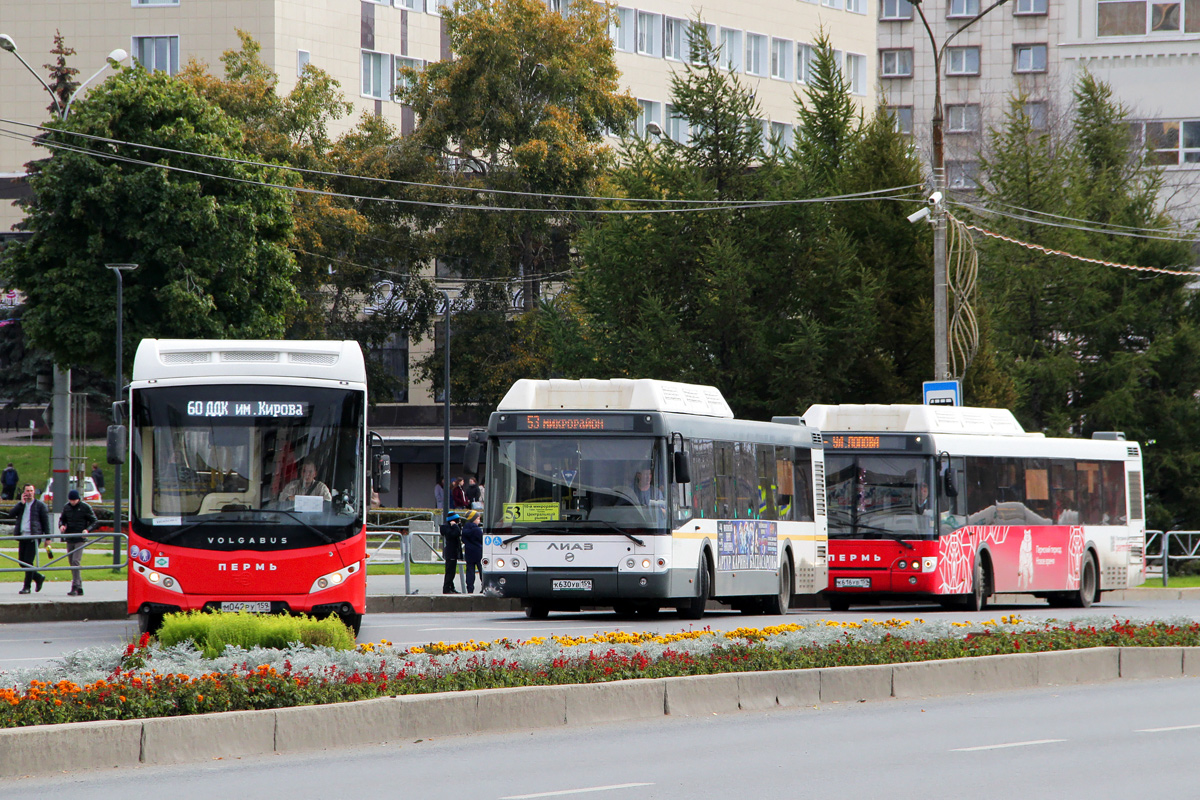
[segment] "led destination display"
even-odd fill
[[[189,417],[203,417],[214,418],[237,417],[256,418],[307,417],[309,404],[304,402],[249,401],[235,400],[213,400],[211,401],[189,401],[186,405],[186,412]]]

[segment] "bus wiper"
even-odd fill
[[[849,513],[845,512],[840,512],[845,518],[836,520],[841,524],[852,526],[854,532],[860,531],[870,532],[879,534],[884,538],[892,539],[910,550],[916,548],[910,543],[903,540],[902,535],[881,527],[861,522],[852,522]]]
[[[621,528],[613,522],[606,520],[589,520],[589,522],[599,523],[604,525],[626,537],[639,546],[643,546],[645,545],[644,541]]]
[[[270,514],[285,514],[309,529],[328,544],[334,544],[334,539],[293,513],[288,511],[275,509],[240,509],[234,513],[243,514],[247,513]],[[183,533],[199,526],[217,522],[235,522],[240,520],[226,518],[223,511],[220,516],[211,516],[181,527],[162,538],[158,543],[165,544]],[[270,524],[281,524],[278,519],[266,520]]]
[[[534,530],[527,530],[502,541],[501,544],[506,545],[533,533],[547,533],[563,535],[578,535],[581,530],[571,530],[560,528],[541,527]],[[636,544],[643,547],[645,541],[622,529],[614,523],[606,520],[588,520],[588,522],[603,524],[614,531],[628,538]]]

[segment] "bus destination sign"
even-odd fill
[[[497,430],[503,431],[550,433],[596,433],[619,432],[651,432],[652,424],[645,415],[637,414],[575,413],[522,413],[520,414],[504,414],[497,422]]]
[[[865,434],[827,434],[823,436],[826,448],[833,450],[920,450],[921,436]]]
[[[305,402],[245,401],[238,400],[217,400],[213,401],[190,401],[186,403],[187,416],[192,417],[222,418],[231,417],[257,418],[302,417],[307,417],[309,404]]]

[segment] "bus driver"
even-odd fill
[[[304,496],[319,496],[326,500],[332,500],[332,495],[328,487],[322,482],[318,480],[316,467],[311,461],[305,460],[301,465],[299,478],[286,484],[280,494],[280,499],[284,501],[292,501],[297,495]]]

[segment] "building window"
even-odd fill
[[[771,77],[789,82],[793,80],[793,68],[794,48],[792,40],[772,38],[771,45]]]
[[[867,12],[865,0],[846,0],[846,9],[848,12],[865,15]]]
[[[979,166],[977,161],[946,161],[946,176],[948,188],[962,190],[972,190],[978,187],[978,180]]]
[[[946,105],[946,132],[951,133],[974,133],[980,131],[980,107],[976,104],[966,104],[962,105]]]
[[[394,3],[395,7],[407,10],[416,11],[420,11],[422,6],[422,0],[395,0]]]
[[[771,138],[778,141],[780,151],[788,151],[794,146],[794,130],[792,125],[780,122],[771,122]]]
[[[835,9],[843,9],[843,0],[821,0],[821,4],[827,7]]]
[[[385,78],[390,72],[387,66],[388,54],[366,51],[362,51],[362,88],[360,93],[364,96],[379,99],[387,99],[387,82]]]
[[[637,40],[636,45],[638,53],[654,57],[662,57],[662,16],[658,14],[647,13],[638,11],[637,16]]]
[[[722,28],[720,32],[721,50],[721,56],[720,63],[722,67],[732,72],[738,72],[742,71],[743,50],[742,45],[742,31],[733,29]]]
[[[1018,45],[1014,47],[1014,72],[1021,73],[1038,73],[1047,71],[1047,44],[1032,44],[1030,45]]]
[[[609,33],[613,43],[614,49],[624,52],[634,52],[636,35],[635,14],[634,9],[617,7],[613,11],[613,16],[609,25]]]
[[[158,6],[179,6],[179,0],[132,0],[132,7]]]
[[[759,76],[767,76],[767,36],[748,32],[746,36],[745,59],[745,69],[748,74]]]
[[[913,54],[911,49],[897,49],[895,50],[881,50],[879,54],[880,60],[880,75],[884,78],[907,78],[913,75]]]
[[[405,68],[420,72],[425,68],[425,61],[421,59],[411,58],[400,56],[394,56],[395,82],[395,93],[397,100],[402,92],[414,87],[417,81],[417,75],[410,76],[401,72]]]
[[[387,5],[393,5],[389,0],[363,0],[366,2],[374,4]]]
[[[297,74],[302,75],[305,67],[311,63],[311,52],[306,50],[298,50],[297,67]]]
[[[909,0],[881,0],[880,7],[880,19],[885,21],[896,20],[911,20],[913,17],[913,9]]]
[[[1098,4],[1098,21],[1097,28],[1099,36],[1127,36],[1155,34],[1200,33],[1200,4],[1193,0],[1182,2],[1160,2],[1141,0],[1101,0]]]
[[[912,135],[913,131],[913,106],[888,106],[887,108],[894,120],[897,132],[906,135]]]
[[[1048,14],[1048,0],[1017,0],[1014,10],[1014,15],[1044,15]]]
[[[707,41],[709,46],[714,49],[718,48],[719,43],[716,25],[704,23],[698,25],[693,23],[689,25],[688,31],[689,55],[698,48],[702,37],[707,37]],[[698,65],[703,62],[698,58],[692,58],[692,63]],[[718,55],[718,63],[721,61]]]
[[[1134,123],[1133,127],[1136,139],[1142,141],[1150,152],[1148,159],[1151,164],[1166,166],[1176,166],[1192,164],[1200,164],[1200,120],[1160,120]]]
[[[375,350],[375,354],[384,373],[395,379],[396,383],[395,393],[390,397],[375,397],[376,400],[389,400],[393,402],[408,403],[408,337],[406,332],[390,334],[383,344]]]
[[[1045,130],[1048,126],[1048,114],[1047,103],[1043,101],[1026,101],[1023,105],[1022,110],[1025,117],[1029,119],[1030,127],[1035,130]]]
[[[134,59],[146,69],[152,71],[164,71],[171,75],[177,74],[179,67],[179,36],[147,36],[145,37],[133,37],[132,49]]]
[[[664,21],[664,40],[663,55],[668,59],[679,61],[687,60],[688,32],[689,21],[681,19],[666,17]]]
[[[570,10],[570,0],[547,0],[547,6],[550,11],[558,13],[561,15],[567,15]]]
[[[661,131],[662,121],[661,111],[662,105],[658,102],[643,100],[638,100],[639,113],[635,123],[635,130],[637,135],[642,138],[646,138],[649,134],[648,126],[651,122],[658,126]]]
[[[668,104],[666,107],[665,119],[666,129],[665,133],[671,140],[681,144],[689,144],[691,139],[691,130],[687,119],[682,116],[674,106]]]
[[[853,54],[846,54],[845,61],[845,71],[851,94],[863,96],[867,94],[867,84],[866,71],[867,59],[865,55]]]
[[[980,48],[975,46],[967,47],[952,47],[947,50],[947,56],[946,69],[947,75],[956,76],[970,76],[979,75],[980,67]]]
[[[811,82],[816,56],[815,50],[812,45],[802,43],[797,45],[797,81],[806,84]]]
[[[450,6],[452,0],[425,0],[425,7],[426,13],[433,14],[440,14],[441,10]]]
[[[968,17],[974,17],[980,13],[980,0],[950,0],[947,17],[951,18]]]

